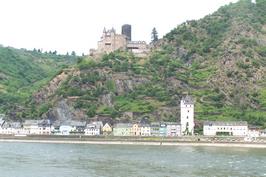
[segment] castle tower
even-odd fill
[[[180,109],[181,117],[180,116],[181,124],[181,131],[183,135],[189,135],[189,134],[193,135],[194,133],[194,102],[192,97],[190,96],[186,96],[181,99],[180,105]]]
[[[124,24],[122,27],[122,35],[125,35],[127,40],[127,41],[131,41],[131,25],[127,24]]]

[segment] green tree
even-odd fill
[[[71,56],[76,56],[76,52],[74,51],[72,51],[71,54]]]
[[[155,27],[152,29],[151,38],[151,42],[154,43],[158,41],[158,33]]]

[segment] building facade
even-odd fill
[[[98,41],[98,47],[96,52],[99,54],[104,53],[108,53],[121,49],[121,50],[125,50],[126,49],[127,41],[125,36],[121,34],[117,34],[113,27],[111,30],[107,30],[104,28],[102,36],[100,41]]]
[[[233,136],[247,136],[248,132],[248,125],[246,121],[231,122],[213,121],[205,121],[203,127],[203,135],[206,136],[226,135]]]
[[[160,123],[158,122],[152,122],[150,126],[151,126],[151,136],[160,136]]]
[[[87,124],[86,129],[83,131],[85,131],[85,135],[92,136],[99,136],[101,133],[101,127],[99,125],[95,124]]]
[[[181,131],[183,135],[193,135],[194,133],[194,101],[192,97],[190,96],[186,96],[181,99],[180,106],[180,111]]]
[[[181,125],[178,123],[172,122],[168,122],[166,128],[167,126],[167,136],[171,137],[180,136],[181,136]]]
[[[167,124],[165,123],[160,123],[160,125],[159,132],[160,136],[166,136],[167,134]]]
[[[149,124],[141,124],[140,126],[141,132],[141,136],[151,136],[151,128]]]
[[[51,129],[51,125],[49,120],[25,120],[25,122],[23,124],[23,128],[27,135],[28,134],[32,134],[35,135],[33,134],[40,135],[50,135],[52,130]]]
[[[131,136],[132,128],[132,124],[130,123],[119,123],[115,125],[113,129],[113,135],[116,136]]]
[[[109,123],[105,123],[103,127],[102,128],[103,135],[111,135],[112,131],[112,128],[110,124]]]
[[[140,136],[141,134],[141,126],[140,128],[139,124],[135,123],[135,125],[134,123],[131,129],[131,134],[130,132],[131,136]]]
[[[90,54],[91,56],[95,56],[99,55],[106,54],[113,52],[117,50],[121,50],[126,51],[124,50],[132,51],[135,55],[140,57],[144,57],[148,54],[149,50],[149,48],[146,42],[144,41],[131,41],[131,25],[126,24],[122,26],[122,34],[120,34],[116,33],[115,29],[113,28],[109,30],[104,29],[100,41],[98,41],[97,49],[90,49]]]

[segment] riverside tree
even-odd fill
[[[152,29],[151,38],[151,42],[154,43],[158,41],[158,33],[155,27]]]

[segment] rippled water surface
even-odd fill
[[[173,146],[169,147],[163,146],[143,146],[121,145],[100,145],[78,144],[49,144],[27,143],[0,143],[0,177],[83,177],[106,176],[124,177],[131,176],[150,176],[154,177],[165,176],[180,176],[184,177],[195,176],[241,176],[245,177],[250,176],[266,176],[266,149],[232,148],[202,147],[179,147]]]

